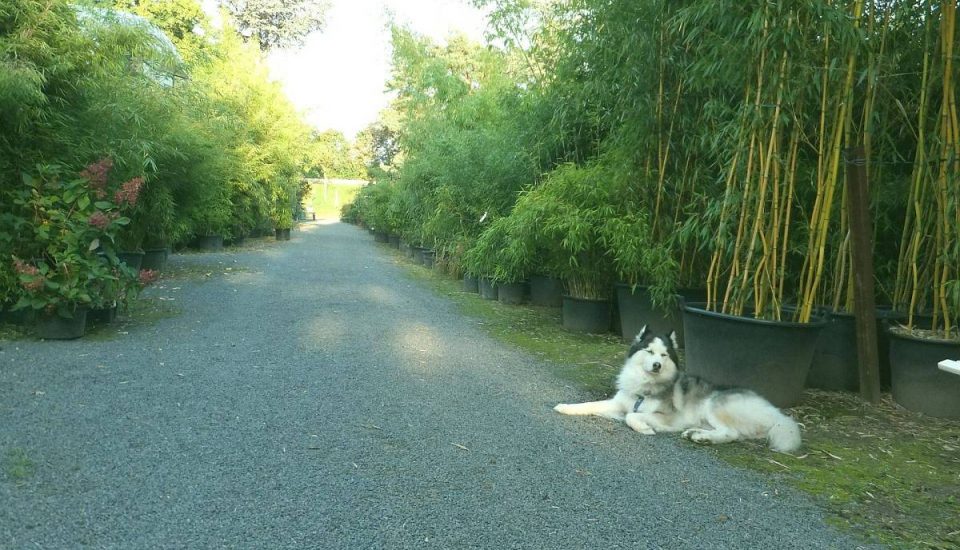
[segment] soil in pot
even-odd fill
[[[610,332],[612,304],[609,300],[603,300],[576,298],[571,296],[563,296],[562,303],[562,324],[565,329],[575,332],[598,334]]]
[[[941,360],[960,358],[960,340],[945,341],[924,337],[924,331],[907,332],[905,329],[890,329],[890,354],[892,391],[895,402],[910,410],[937,417],[960,420],[960,376],[940,370],[937,365]]]
[[[498,299],[501,303],[513,305],[519,305],[526,302],[528,294],[528,286],[526,282],[517,282],[515,283],[499,283],[497,291]]]
[[[558,279],[552,277],[542,276],[532,276],[529,283],[530,293],[530,302],[534,305],[548,307],[562,307],[563,287],[562,282]]]
[[[692,303],[684,306],[683,319],[686,341],[684,358],[686,370],[715,384],[752,389],[779,407],[791,407],[800,400],[820,333],[826,323],[818,317],[807,323],[763,320],[708,311],[703,303]],[[785,310],[782,317],[789,319],[792,312]]]
[[[478,293],[479,291],[478,283],[479,282],[477,277],[470,275],[464,275],[463,280],[463,292]]]
[[[71,318],[63,317],[55,313],[51,313],[41,312],[37,314],[34,326],[36,336],[43,339],[50,339],[63,340],[80,338],[84,335],[86,326],[87,308],[78,308],[73,314]]]
[[[478,288],[480,296],[484,299],[489,300],[498,300],[498,288],[489,277],[480,277],[478,280]]]

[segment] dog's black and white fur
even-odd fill
[[[621,420],[637,432],[650,435],[660,432],[682,432],[682,437],[698,443],[724,443],[744,439],[767,439],[772,450],[780,452],[793,452],[801,445],[800,429],[796,422],[753,391],[745,389],[720,389],[702,379],[679,371],[675,331],[664,338],[653,335],[645,326],[631,345],[626,362],[617,379],[617,392],[611,399],[575,404],[559,404],[554,409],[562,414],[575,415],[595,415]]]

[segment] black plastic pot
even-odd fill
[[[71,318],[62,317],[55,313],[51,314],[43,312],[37,314],[35,321],[34,328],[35,333],[39,338],[62,340],[81,338],[85,334],[87,312],[86,308],[78,308],[74,312]]]
[[[276,241],[289,241],[291,238],[291,228],[276,228],[274,233]]]
[[[516,282],[514,283],[502,283],[498,285],[498,299],[501,303],[513,305],[523,304],[527,301],[528,291],[528,286],[526,282]]]
[[[147,269],[157,271],[162,271],[166,264],[168,258],[169,250],[168,248],[156,248],[145,250],[141,262],[141,269]]]
[[[395,234],[390,234],[388,237],[389,243],[393,248],[398,249],[400,248],[400,236]]]
[[[800,400],[819,336],[826,322],[817,317],[809,323],[800,323],[764,320],[706,311],[703,303],[690,303],[683,308],[683,322],[686,339],[685,356],[686,370],[715,384],[748,388],[757,392],[779,407],[790,407]]]
[[[389,243],[389,234],[385,232],[379,231],[374,231],[374,237],[376,242],[385,243]]]
[[[116,305],[106,308],[92,308],[88,310],[86,321],[89,324],[109,324],[116,320],[118,307]]]
[[[484,299],[489,300],[498,300],[498,288],[489,277],[479,277],[478,282],[478,288],[480,296]]]
[[[9,311],[9,309],[4,309],[0,306],[0,323],[6,323],[18,326],[31,325],[35,317],[35,311],[31,309],[23,309],[15,311]]]
[[[435,251],[428,249],[423,249],[421,253],[422,257],[422,264],[427,268],[433,268],[435,261]]]
[[[477,277],[470,275],[464,275],[463,280],[463,289],[465,292],[478,293],[479,289],[478,284],[479,282]]]
[[[612,305],[609,300],[581,299],[570,296],[562,296],[562,324],[565,329],[575,332],[598,334],[608,333],[610,329]]]
[[[621,337],[626,342],[631,342],[645,325],[656,334],[668,334],[675,329],[682,344],[683,329],[681,314],[677,305],[667,309],[655,308],[646,287],[638,286],[632,289],[630,285],[624,284],[616,284],[616,292],[619,315]]]
[[[142,261],[145,253],[141,251],[122,251],[117,253],[118,260],[129,268],[136,272],[140,270],[142,265]]]
[[[418,265],[424,265],[424,252],[426,249],[422,247],[412,247],[413,254],[412,257],[414,263]]]
[[[892,392],[895,401],[907,409],[937,417],[956,419],[960,419],[960,376],[939,370],[938,363],[943,360],[960,358],[960,341],[947,341],[923,339],[893,329],[890,333],[890,357],[892,380]]]
[[[563,289],[562,282],[558,279],[551,277],[535,275],[530,278],[529,286],[530,290],[530,302],[534,305],[548,307],[562,307]]]
[[[807,379],[807,387],[829,390],[854,392],[859,390],[859,365],[856,336],[856,319],[853,314],[842,312],[828,312],[824,316],[827,323],[821,333]],[[879,307],[876,314],[877,326],[878,362],[881,388],[890,389],[891,378],[889,356],[889,342],[888,327],[903,318],[903,314]]]
[[[806,387],[837,391],[859,391],[859,367],[856,334],[856,317],[852,314],[841,312],[830,312],[824,315],[825,324],[816,347],[806,382]]]
[[[201,250],[214,251],[222,250],[223,246],[223,237],[220,235],[210,235],[208,236],[200,236],[195,239],[193,243],[194,247]]]
[[[906,316],[903,312],[894,311],[889,307],[877,307],[878,335],[878,353],[881,389],[890,390],[892,383],[892,379],[890,361],[890,341],[889,328],[893,326],[897,326],[906,320]]]

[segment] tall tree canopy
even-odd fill
[[[227,9],[233,17],[238,28],[244,36],[256,39],[262,51],[278,48],[294,47],[302,44],[307,35],[323,27],[330,4],[329,0],[222,0],[221,5]]]

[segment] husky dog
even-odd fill
[[[744,439],[767,439],[771,449],[780,452],[792,452],[799,448],[802,439],[797,423],[755,392],[745,389],[721,389],[697,377],[679,371],[675,331],[665,338],[653,335],[645,326],[636,337],[629,350],[627,360],[617,379],[617,392],[611,399],[575,404],[557,404],[554,409],[562,414],[575,415],[595,415],[621,420],[637,432],[650,435],[660,432],[682,432],[682,437],[698,443],[724,443]]]

